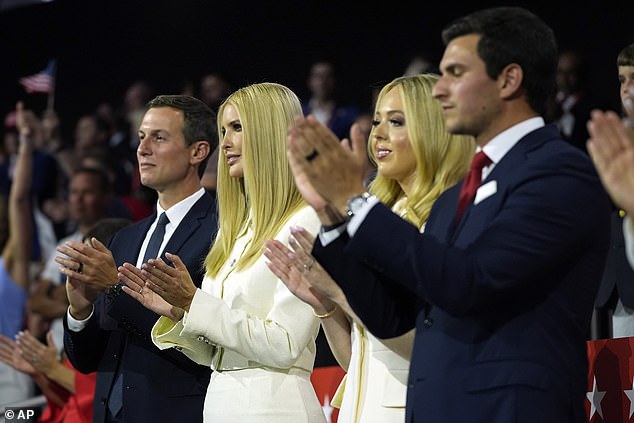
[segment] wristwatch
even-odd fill
[[[347,203],[346,214],[348,218],[352,218],[369,200],[369,199],[373,197],[369,192],[365,192],[361,194],[354,196],[349,199]]]

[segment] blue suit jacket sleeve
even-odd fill
[[[63,319],[64,331],[64,349],[70,361],[76,369],[82,373],[86,374],[97,371],[102,356],[101,352],[105,351],[109,338],[110,332],[101,328],[99,324],[99,317],[100,313],[98,309],[102,308],[101,304],[102,298],[100,297],[95,304],[95,309],[84,330],[78,332],[74,332],[69,329],[66,315]],[[86,353],[85,346],[90,346],[91,353]]]
[[[381,268],[352,257],[347,260],[340,260],[345,254],[346,246],[350,241],[346,231],[339,238],[324,248],[317,237],[312,253],[320,263],[324,263],[328,272],[346,293],[349,304],[374,335],[383,338],[389,338],[401,335],[415,327],[416,319],[419,312],[426,304],[418,299],[416,293],[392,280],[384,274]]]

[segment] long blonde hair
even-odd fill
[[[247,224],[251,225],[254,233],[253,238],[235,265],[236,270],[244,269],[256,261],[261,255],[263,241],[274,237],[291,215],[306,204],[296,186],[286,155],[288,128],[294,124],[294,117],[302,114],[300,101],[288,87],[274,83],[257,83],[239,89],[230,95],[219,108],[218,117],[219,138],[222,144],[222,116],[227,105],[232,105],[239,114],[242,127],[242,147],[241,156],[244,178],[237,178],[229,176],[229,167],[221,151],[218,162],[217,188],[219,231],[212,247],[205,260],[206,272],[214,278],[228,258],[236,240]]]
[[[427,219],[434,201],[447,189],[458,182],[466,175],[475,150],[475,144],[472,137],[447,133],[439,102],[432,97],[432,89],[439,76],[432,74],[419,74],[421,75],[399,77],[384,86],[377,97],[377,106],[388,92],[394,88],[398,89],[402,98],[408,136],[416,159],[416,175],[412,192],[407,198],[404,210],[404,217],[420,228]],[[382,202],[391,207],[405,195],[397,181],[383,176],[379,172],[369,188]],[[368,142],[368,151],[373,161],[375,154],[373,125]]]

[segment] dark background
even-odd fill
[[[370,106],[372,88],[402,74],[413,54],[423,51],[436,65],[442,53],[440,29],[454,18],[479,8],[502,4],[525,6],[541,16],[554,30],[560,46],[580,48],[590,59],[591,87],[610,104],[618,108],[618,89],[615,60],[619,49],[634,40],[634,4],[630,1],[593,3],[583,6],[570,2],[554,2],[535,4],[531,2],[467,2],[385,1],[366,3],[339,1],[270,1],[158,0],[149,1],[121,0],[59,0],[13,8],[9,0],[0,0],[0,112],[3,116],[13,108],[16,100],[25,100],[29,108],[42,111],[46,104],[46,94],[27,94],[17,79],[42,71],[51,57],[58,60],[55,106],[68,132],[81,112],[90,111],[103,100],[119,104],[128,85],[139,78],[149,80],[160,94],[179,93],[187,80],[197,83],[203,72],[218,70],[224,72],[236,86],[265,81],[279,82],[289,86],[302,98],[308,96],[305,81],[311,59],[323,52],[333,55],[343,66],[339,83],[343,98],[364,108]]]

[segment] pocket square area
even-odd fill
[[[485,199],[489,197],[497,192],[497,181],[491,180],[477,189],[474,201],[474,205],[476,205]]]

